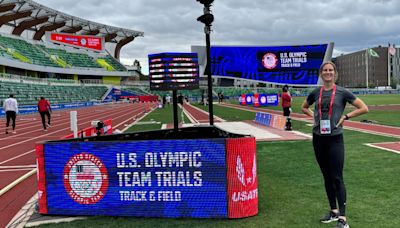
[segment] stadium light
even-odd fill
[[[205,24],[204,30],[206,37],[206,55],[207,63],[205,71],[206,76],[207,74],[208,84],[208,95],[209,117],[209,121],[210,125],[214,125],[213,114],[213,103],[212,88],[211,67],[210,46],[210,39],[211,25],[214,20],[214,16],[211,13],[210,7],[214,0],[196,0],[199,2],[204,5],[203,13],[205,13],[196,19],[199,21]]]

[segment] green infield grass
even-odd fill
[[[314,157],[311,141],[257,142],[257,162],[259,205],[259,212],[257,216],[241,219],[187,219],[140,218],[120,217],[90,217],[86,220],[47,225],[43,225],[43,227],[135,227],[235,227],[275,227],[284,228],[335,227],[335,223],[327,224],[320,224],[318,219],[329,210],[328,201],[325,194],[323,179]],[[363,144],[368,143],[391,141],[398,141],[398,139],[346,130],[344,131],[346,152],[344,176],[347,189],[347,211],[348,221],[351,227],[400,227],[400,220],[398,216],[400,212],[400,177],[400,155],[390,152],[368,147]],[[254,113],[222,107],[216,105],[213,113],[224,119],[234,121],[248,119],[254,119]],[[172,110],[166,109],[157,109],[148,115],[143,121],[171,121],[171,118],[166,118]],[[294,121],[293,125],[294,129],[306,133],[311,133],[311,127],[304,122]]]
[[[400,127],[400,110],[392,109],[394,110],[380,110],[379,107],[372,107],[379,105],[400,105],[400,94],[376,94],[374,95],[359,95],[358,97],[364,101],[370,108],[370,112],[364,115],[351,119],[354,121],[358,121],[367,120],[373,123],[381,124],[391,126],[395,126]],[[304,97],[293,97],[292,106],[292,111],[295,113],[301,113],[301,106],[306,98]],[[282,111],[282,107],[280,106],[270,106],[265,108],[261,106],[260,110],[265,109],[275,110]],[[345,113],[349,112],[354,108],[349,103],[346,108]],[[234,104],[238,104],[238,101],[234,100],[231,100],[230,103]]]

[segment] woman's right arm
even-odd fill
[[[303,102],[302,107],[302,112],[308,116],[311,117],[313,117],[313,113],[310,109],[309,107],[310,107],[307,101],[307,99]]]

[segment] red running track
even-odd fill
[[[182,106],[186,114],[191,118],[197,123],[209,123],[209,113],[199,108],[193,106],[188,103],[184,103],[184,105]],[[214,115],[214,122],[219,122],[223,121],[222,119]]]
[[[36,142],[48,140],[56,140],[63,136],[71,133],[70,128],[70,119],[69,112],[72,110],[61,110],[52,113],[52,127],[46,132],[43,130],[39,114],[17,115],[16,128],[17,134],[5,134],[5,131],[0,133],[0,189],[1,193],[0,198],[0,227],[5,227],[15,215],[22,207],[37,191],[36,173],[32,170],[36,170],[35,145]],[[130,104],[112,104],[75,109],[78,115],[78,129],[83,129],[89,127],[92,120],[99,120],[112,119],[113,129],[123,130],[128,125],[133,123],[135,119],[140,117],[145,114],[145,108],[149,107],[139,103]],[[13,187],[7,190],[11,183],[15,182],[18,178],[30,172],[31,175],[27,178]],[[0,122],[0,126],[5,126],[4,117]]]

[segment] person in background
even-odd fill
[[[346,190],[343,178],[344,154],[343,123],[347,120],[368,112],[368,108],[362,100],[358,98],[348,90],[334,83],[338,76],[337,69],[334,63],[330,62],[324,62],[319,69],[319,75],[323,82],[323,86],[315,89],[310,93],[302,105],[302,111],[308,116],[314,118],[313,133],[313,146],[315,155],[324,179],[325,188],[330,207],[330,211],[319,221],[323,223],[329,223],[337,220],[336,228],[349,228],[346,216]],[[347,103],[349,103],[356,108],[346,114],[343,114]],[[309,109],[314,103],[314,112]]]
[[[42,96],[39,101],[38,104],[38,110],[40,114],[44,131],[47,131],[47,127],[51,127],[51,109],[50,102],[47,100]],[[46,120],[45,118],[47,116],[47,123],[46,125]]]
[[[182,105],[183,105],[183,102],[184,98],[182,94],[180,93],[177,98],[177,102]]]
[[[290,116],[291,110],[292,97],[291,96],[288,90],[288,86],[286,84],[284,87],[283,85],[282,92],[281,101],[283,109],[283,116],[287,117],[286,118],[286,121],[285,130],[292,130],[292,125]]]
[[[164,109],[166,102],[166,97],[167,96],[163,95],[162,100],[162,106]]]
[[[6,114],[6,128],[5,133],[7,134],[9,133],[8,130],[10,122],[11,119],[12,121],[12,133],[14,134],[16,133],[15,129],[16,123],[16,114],[18,114],[18,103],[13,94],[11,94],[10,93],[9,98],[5,99],[5,100],[3,104],[3,108]]]
[[[167,93],[166,100],[166,101],[168,105],[169,106],[171,102],[171,96],[168,94]]]

